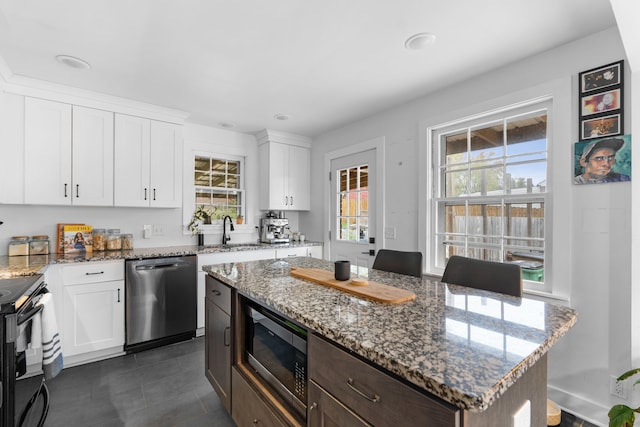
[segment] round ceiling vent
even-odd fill
[[[78,69],[90,69],[91,67],[89,63],[79,58],[67,55],[57,55],[56,60],[61,63],[70,67]]]

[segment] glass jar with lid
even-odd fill
[[[24,256],[29,255],[29,236],[13,236],[9,242],[9,246],[8,255],[11,256]]]
[[[29,242],[29,255],[49,255],[49,235],[34,235]]]
[[[121,244],[122,250],[129,250],[133,249],[133,234],[122,234],[121,237],[122,242]]]
[[[120,231],[119,229],[108,229],[106,236],[106,250],[122,250],[122,243]]]
[[[106,233],[105,229],[93,229],[92,236],[93,234],[93,250],[96,251],[105,251],[106,249]]]

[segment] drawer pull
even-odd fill
[[[371,397],[366,394],[357,388],[355,387],[354,382],[352,378],[348,378],[346,382],[349,387],[358,394],[368,400],[374,403],[376,403],[380,401],[380,397],[379,396],[375,394]]]
[[[309,406],[308,410],[309,414],[313,409],[317,408],[318,404],[315,402],[314,402]]]
[[[230,331],[230,327],[225,327],[223,335],[224,346],[229,347],[230,345],[230,341],[228,337],[228,332]]]
[[[104,271],[99,271],[101,272],[86,272],[85,275],[97,275],[104,274]]]
[[[252,424],[256,425],[260,422],[259,421],[258,419],[254,419],[252,422]]]
[[[221,292],[219,290],[215,289],[214,290],[213,288],[212,293],[217,296],[221,296]]]

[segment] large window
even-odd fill
[[[547,194],[547,104],[537,104],[529,107],[508,110],[467,120],[433,130],[432,136],[433,162],[433,195],[431,209],[432,265],[442,269],[451,255],[460,255],[484,260],[520,263],[523,268],[523,278],[535,282],[544,282],[545,226],[545,209]]]
[[[242,173],[244,168],[242,159],[211,157],[204,155],[195,155],[194,177],[195,207],[206,207],[212,214],[211,219],[212,223],[220,222],[227,214],[234,220],[239,216],[243,216],[244,208],[244,194]]]
[[[369,185],[368,181],[369,177],[369,169],[367,164],[339,170],[338,193],[338,198],[339,214],[338,218],[339,226],[338,240],[365,243],[369,243]]]

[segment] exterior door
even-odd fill
[[[365,151],[336,158],[331,160],[331,180],[330,185],[331,207],[331,231],[330,246],[331,260],[347,260],[351,262],[352,273],[366,276],[368,268],[372,265],[374,256],[370,255],[370,250],[375,250],[376,210],[375,201],[376,189],[376,149],[370,149]]]

